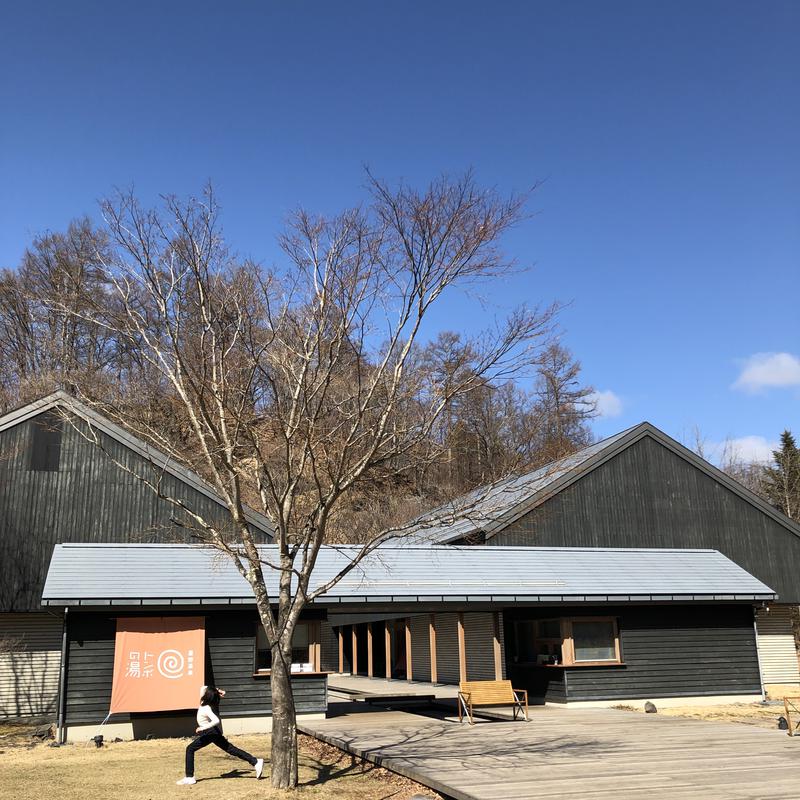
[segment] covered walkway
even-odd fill
[[[366,678],[362,676],[347,674],[331,674],[328,680],[328,691],[337,699],[368,700],[372,697],[431,697],[437,701],[450,700],[454,702],[457,696],[458,690],[458,685],[433,683],[420,681],[408,681],[379,678]]]
[[[797,770],[800,765],[800,737],[790,738],[785,733],[730,723],[717,723],[605,709],[560,709],[539,706],[531,709],[530,722],[480,721],[474,726],[460,725],[451,717],[395,711],[373,710],[361,703],[331,703],[331,718],[300,724],[301,731],[409,777],[457,800],[528,800],[537,796],[554,800],[642,800],[763,800],[797,800]]]

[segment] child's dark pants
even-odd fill
[[[251,766],[255,766],[257,759],[250,754],[234,746],[227,740],[217,726],[199,734],[186,748],[185,761],[185,776],[194,777],[194,755],[196,751],[209,745],[214,744],[228,754],[248,762]]]

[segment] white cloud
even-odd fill
[[[593,392],[588,399],[594,403],[599,416],[605,418],[617,417],[622,413],[623,409],[622,399],[617,394],[610,390]]]
[[[740,374],[732,388],[754,393],[770,387],[800,386],[800,358],[789,353],[781,353],[757,353],[745,360]]]
[[[705,442],[704,447],[708,459],[718,463],[733,461],[747,464],[755,462],[764,463],[771,461],[773,451],[779,448],[779,441],[768,441],[764,436],[750,435],[737,438],[731,438],[722,442]]]

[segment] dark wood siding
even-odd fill
[[[227,693],[221,707],[223,722],[225,717],[265,716],[271,713],[270,683],[268,678],[253,678],[256,619],[255,612],[234,612],[206,614],[206,682],[222,686]],[[66,724],[71,725],[101,723],[108,713],[111,697],[116,619],[105,614],[76,614],[69,615],[66,699]],[[315,676],[293,678],[294,696],[298,713],[323,713],[327,706],[327,677]],[[167,712],[172,718],[185,716],[188,722],[194,721],[195,710],[184,712]],[[131,717],[152,715],[115,714],[111,722],[128,721]],[[189,724],[188,733],[193,733],[194,727]]]
[[[513,680],[528,683],[520,687],[553,701],[576,700],[652,699],[664,697],[758,694],[761,690],[751,606],[727,605],[723,606],[642,606],[607,608],[571,608],[539,610],[517,610],[505,612],[508,626],[515,619],[529,619],[559,616],[614,616],[618,619],[623,665],[556,669],[557,668],[512,667],[513,652],[507,651],[507,662]]]
[[[781,602],[800,603],[800,538],[759,509],[652,438],[645,436],[488,540],[486,544],[501,546],[564,546],[658,548],[708,548],[718,550],[779,593]]]
[[[54,544],[66,542],[126,542],[189,541],[191,533],[177,522],[189,523],[174,505],[160,498],[133,475],[116,466],[116,461],[141,474],[151,468],[143,458],[115,440],[103,436],[101,448],[89,441],[70,424],[64,423],[57,470],[31,470],[31,450],[38,416],[0,433],[0,611],[19,611],[39,609],[42,590]],[[220,504],[169,474],[163,474],[163,492],[181,499],[201,514],[224,521],[226,512]]]

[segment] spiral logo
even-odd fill
[[[164,677],[170,679],[177,679],[183,677],[185,662],[183,654],[176,650],[166,650],[160,653],[157,662],[157,667],[160,674]],[[192,674],[190,669],[188,674]]]

